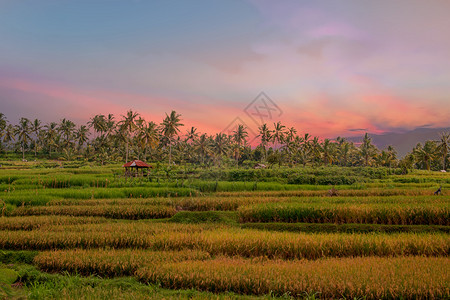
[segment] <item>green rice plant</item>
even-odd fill
[[[102,217],[120,219],[133,219],[131,220],[142,219],[169,218],[176,214],[176,208],[165,206],[143,205],[135,205],[131,206],[127,205],[102,205],[94,206],[31,206],[19,207],[12,211],[10,215],[13,216],[27,216],[50,215],[83,216],[87,216]]]
[[[431,225],[450,225],[450,210],[447,204],[404,205],[390,204],[320,204],[298,203],[266,203],[249,206],[239,207],[240,222],[294,222],[317,223],[338,223],[336,224],[351,223],[380,224],[409,225],[418,225],[422,224]]]
[[[22,263],[29,264],[33,263],[34,257],[39,253],[36,251],[12,251],[0,250],[0,263],[7,264],[12,265],[10,264]]]
[[[443,299],[448,297],[450,292],[450,276],[448,271],[449,259],[441,257],[436,258],[414,257],[384,258],[373,257],[361,258],[327,259],[312,261],[279,261],[253,260],[221,257],[213,260],[203,261],[186,261],[161,265],[145,266],[137,271],[136,275],[140,281],[149,283],[158,282],[164,287],[174,289],[194,288],[198,290],[216,292],[230,291],[241,294],[250,294],[263,295],[269,293],[279,296],[287,294],[297,298],[315,294],[324,299],[357,299]]]
[[[194,211],[196,212],[188,211],[181,211],[174,215],[168,222],[179,223],[193,224],[202,223],[216,223],[233,224],[237,224],[238,219],[238,215],[236,212],[222,211]]]
[[[179,197],[194,196],[198,194],[198,192],[194,190],[186,188],[177,188],[155,187],[150,188],[140,187],[133,188],[92,188],[84,189],[76,188],[54,189],[40,189],[9,192],[0,196],[7,204],[11,204],[16,206],[27,205],[44,205],[54,199],[94,199],[117,198],[137,198],[160,197]]]
[[[30,205],[44,205],[54,198],[53,196],[35,190],[35,191],[26,190],[20,191],[21,190],[13,192],[4,194],[0,196],[6,204],[17,206]]]

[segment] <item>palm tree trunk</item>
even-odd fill
[[[24,155],[24,144],[22,141],[22,148],[23,158],[23,162],[25,160]]]
[[[128,140],[127,138],[126,145],[126,164],[128,161]]]
[[[263,153],[263,160],[265,163],[266,159],[267,153],[265,142],[263,145],[264,152]]]
[[[171,152],[172,146],[171,148],[171,143],[169,140],[169,167],[171,164]]]

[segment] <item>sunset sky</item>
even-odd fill
[[[222,132],[232,121],[243,122],[254,131],[262,121],[272,123],[280,120],[286,125],[296,127],[299,132],[328,137],[361,135],[365,131],[372,133],[395,132],[422,127],[450,127],[450,1],[446,0],[329,0],[325,1],[251,0],[167,0],[155,1],[133,0],[0,0],[0,111],[14,124],[20,117],[37,118],[47,122],[68,118],[78,123],[86,122],[95,114],[115,114],[118,118],[130,109],[138,111],[147,119],[160,123],[166,112],[174,110],[181,114],[185,126],[197,126],[200,132]],[[261,116],[252,115],[256,106]]]

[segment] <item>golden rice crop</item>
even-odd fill
[[[141,219],[164,218],[168,218],[172,216],[176,213],[176,208],[166,206],[142,205],[101,205],[95,206],[89,205],[91,206],[27,206],[19,207],[12,211],[11,215],[15,216],[36,215],[58,215],[81,216],[94,216],[121,219]]]
[[[206,252],[202,251],[187,250],[181,251],[154,251],[134,249],[98,249],[92,250],[72,249],[61,251],[62,250],[40,252],[34,259],[35,264],[45,271],[56,272],[64,271],[75,272],[86,275],[98,274],[98,275],[111,277],[118,276],[126,276],[133,275],[136,270],[143,266],[158,265],[171,262],[178,262],[186,260],[202,260],[209,259],[210,255]]]
[[[175,289],[195,289],[216,292],[230,291],[241,294],[254,294],[261,295],[270,293],[281,296],[287,294],[297,298],[315,294],[318,298],[330,299],[345,298],[383,299],[387,298],[416,299],[441,299],[449,297],[450,289],[450,273],[448,269],[450,259],[441,257],[437,258],[413,257],[385,258],[372,257],[362,258],[328,259],[313,261],[255,261],[237,258],[229,258],[223,257],[207,261],[188,261],[158,265],[146,266],[138,270],[136,275],[142,282],[157,282],[164,287]]]
[[[433,189],[405,188],[397,188],[393,189],[387,188],[378,188],[356,189],[339,189],[337,192],[339,196],[349,197],[358,196],[364,197],[371,196],[397,196],[401,195],[406,196],[433,196]],[[264,197],[314,197],[320,196],[324,197],[329,196],[329,190],[285,190],[283,191],[255,191],[223,192],[218,192],[214,193],[215,196],[230,197],[249,197],[253,196]],[[448,196],[448,192],[444,190],[443,195]]]
[[[274,204],[263,204],[241,207],[239,211],[241,222],[294,222],[317,223],[354,223],[377,224],[410,225],[450,225],[450,211],[449,206],[445,204],[395,205],[391,204],[316,204],[292,203]]]
[[[268,232],[246,229],[236,229],[214,226],[204,229],[206,225],[164,224],[113,224],[91,224],[96,230],[81,230],[90,227],[78,225],[59,227],[54,232],[49,228],[27,232],[7,231],[0,231],[0,248],[17,250],[21,249],[36,250],[54,249],[110,247],[117,248],[145,248],[155,250],[174,250],[193,249],[205,251],[213,255],[222,254],[232,256],[237,255],[247,257],[265,256],[273,258],[293,259],[298,258],[316,259],[324,257],[377,256],[421,255],[426,256],[437,256],[448,255],[450,251],[450,237],[445,234],[414,234],[410,233],[392,234],[326,234],[322,233],[314,234],[279,232]]]
[[[85,217],[63,216],[23,216],[19,217],[0,217],[0,230],[30,230],[53,225],[68,225],[83,224],[104,223],[108,220],[104,218],[92,217]]]

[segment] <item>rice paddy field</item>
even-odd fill
[[[117,167],[38,168],[32,163],[0,168],[0,299],[27,299],[274,299],[450,299],[450,175],[445,173],[417,171],[402,176],[395,170],[371,168],[312,168],[261,170],[194,170],[187,173],[180,169],[169,178],[156,173],[149,177],[132,179],[122,177]],[[433,194],[441,185],[442,195]]]

